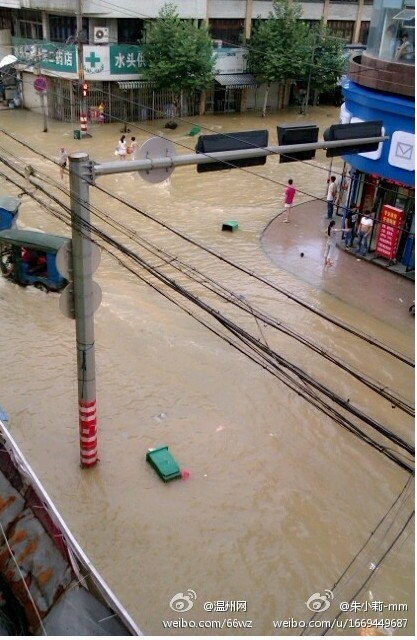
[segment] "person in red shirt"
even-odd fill
[[[47,255],[43,252],[36,252],[36,259],[33,265],[29,268],[28,273],[33,274],[37,274],[41,275],[46,274],[47,268]]]
[[[22,260],[27,266],[31,266],[35,264],[36,262],[36,255],[34,251],[30,249],[26,248],[22,248]]]
[[[284,222],[288,224],[289,220],[291,211],[296,192],[296,188],[293,185],[293,179],[288,179],[288,185],[285,192],[285,201],[284,199],[285,215]]]

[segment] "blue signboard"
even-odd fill
[[[385,132],[391,139],[381,144],[381,149],[377,152],[343,156],[355,168],[366,173],[379,175],[414,188],[415,180],[415,100],[366,88],[346,79],[343,84],[343,90],[346,108],[351,117],[351,121],[361,121],[382,120]]]

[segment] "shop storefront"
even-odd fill
[[[375,0],[367,49],[363,54],[352,59],[348,71],[348,76],[341,85],[345,101],[341,111],[341,122],[380,121],[389,140],[379,144],[376,151],[344,157],[350,168],[351,181],[348,203],[357,203],[362,211],[371,210],[374,223],[369,249],[371,256],[386,261],[387,266],[397,263],[404,265],[405,271],[414,271],[415,221],[415,90],[415,16],[414,3],[407,3],[403,0]]]
[[[386,260],[387,264],[402,263],[407,271],[413,271],[415,267],[414,251],[415,247],[415,192],[413,188],[383,177],[352,169],[349,202],[358,204],[361,211],[370,210],[375,221],[368,250],[376,257]]]
[[[85,45],[82,49],[82,76],[88,88],[85,98],[89,116],[94,113],[100,103],[104,103],[108,120],[147,120],[168,117],[201,115],[202,111],[209,113],[222,113],[239,112],[256,103],[256,93],[258,85],[253,75],[246,72],[247,54],[246,49],[230,47],[213,50],[215,62],[213,85],[204,92],[197,91],[193,94],[181,95],[179,102],[177,92],[167,89],[155,89],[154,83],[142,79],[143,63],[143,47],[135,45],[109,44]],[[14,55],[19,59],[18,67],[23,94],[24,106],[30,109],[39,108],[39,97],[33,86],[34,76],[41,74],[48,78],[49,89],[47,96],[49,116],[56,120],[73,121],[79,119],[80,99],[80,64],[78,58],[79,52],[75,44],[56,45],[48,43],[37,44],[23,38],[13,38]]]
[[[376,151],[344,157],[350,166],[351,183],[349,197],[349,205],[354,202],[359,205],[361,211],[371,210],[374,223],[369,249],[377,257],[384,258],[391,264],[397,262],[404,264],[406,270],[414,270],[415,223],[414,218],[415,198],[414,179],[415,151],[414,116],[415,110],[414,99],[381,92],[361,86],[348,79],[342,84],[345,98],[344,117],[348,116],[350,122],[382,120],[386,134],[390,137],[389,141],[380,144]],[[388,254],[380,249],[383,244],[379,234],[386,232],[387,226],[392,229],[392,241],[395,245]],[[402,211],[392,220],[384,223],[384,209],[386,205]]]

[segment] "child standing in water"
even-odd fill
[[[116,149],[116,153],[119,157],[120,160],[125,160],[127,155],[127,145],[126,136],[122,135],[119,141]]]
[[[337,233],[346,231],[346,229],[335,229],[336,220],[331,220],[328,226],[327,231],[327,241],[325,249],[324,258],[324,266],[332,266],[334,263],[334,261],[336,250]]]
[[[283,222],[288,223],[290,220],[290,215],[292,207],[296,192],[296,188],[293,185],[293,179],[288,179],[288,185],[285,192],[285,197],[284,204],[286,215]]]

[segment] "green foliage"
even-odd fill
[[[156,83],[157,88],[163,88],[170,89],[177,93],[182,91],[190,93],[203,90],[212,83],[214,75],[213,71],[214,63],[212,41],[206,26],[198,28],[190,21],[180,19],[175,5],[167,3],[160,11],[157,19],[151,23],[148,42],[144,49],[144,77]]]
[[[281,82],[293,79],[297,79],[304,75],[309,57],[308,48],[305,44],[307,40],[309,31],[308,26],[300,20],[302,9],[298,2],[289,2],[289,0],[273,0],[273,8],[268,19],[259,21],[255,28],[250,43],[248,62],[250,70],[263,80],[269,84],[274,81]]]
[[[341,76],[346,72],[347,64],[347,59],[344,53],[344,40],[330,35],[329,31],[322,23],[317,29],[312,29],[301,20],[302,9],[300,3],[287,0],[273,0],[273,8],[268,19],[259,21],[250,43],[249,56],[249,69],[267,83],[275,82],[284,82],[290,80],[309,82],[311,90],[324,91],[336,86]]]
[[[310,61],[311,69],[311,74],[310,78],[311,88],[321,92],[335,87],[343,74],[347,72],[348,58],[344,50],[345,42],[340,38],[331,35],[327,27],[321,25],[316,31],[311,33],[310,40],[310,47],[312,52]]]

